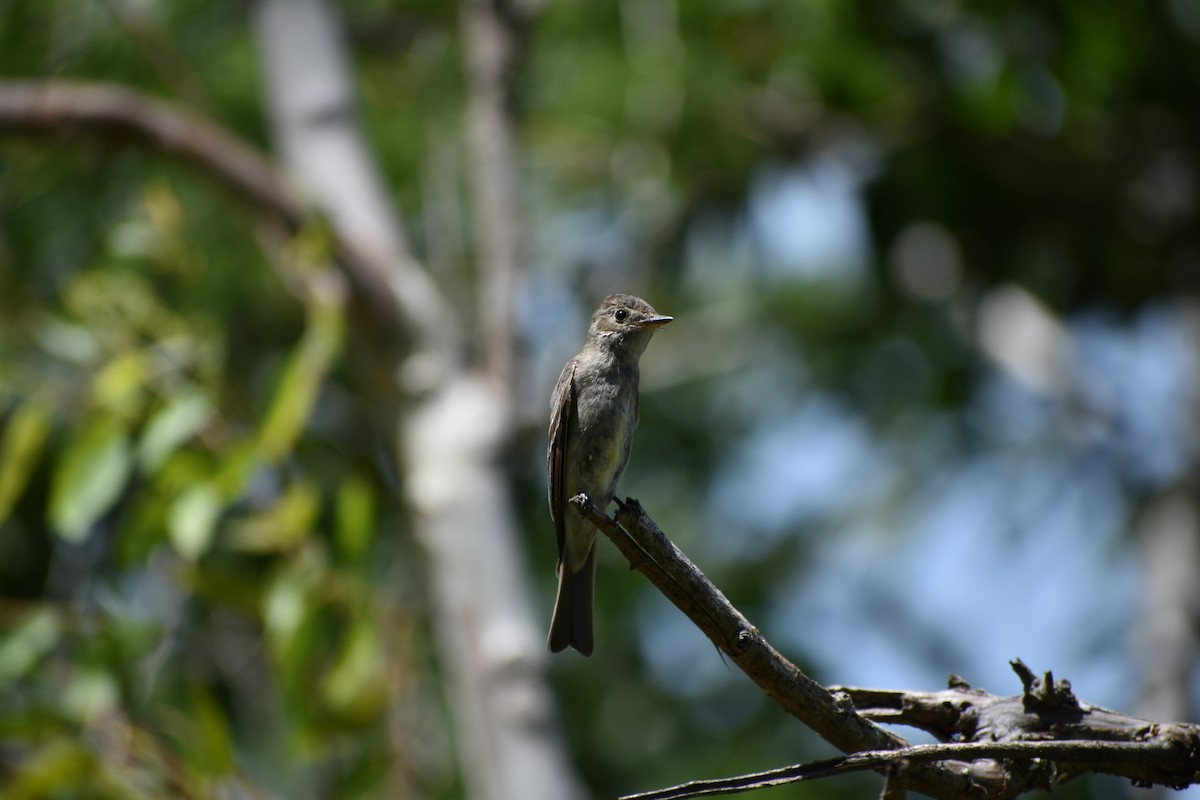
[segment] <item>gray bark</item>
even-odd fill
[[[558,728],[553,699],[543,675],[542,627],[532,600],[507,479],[500,465],[511,414],[507,392],[495,381],[480,378],[468,367],[446,332],[462,329],[422,270],[415,264],[358,123],[353,86],[333,9],[322,0],[261,0],[255,21],[263,55],[268,103],[279,144],[289,168],[345,237],[388,266],[389,288],[407,301],[397,304],[420,318],[406,321],[423,331],[398,373],[402,396],[420,398],[412,409],[397,408],[398,453],[417,536],[428,552],[440,654],[448,677],[466,783],[473,798],[572,798],[579,794]],[[496,314],[512,314],[507,292],[497,300]],[[512,353],[490,357],[512,360]]]

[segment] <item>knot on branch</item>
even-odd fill
[[[757,629],[749,626],[738,631],[731,646],[731,654],[735,655],[739,655],[743,653],[751,647],[755,643],[759,636]]]
[[[855,708],[853,699],[849,693],[844,691],[837,691],[832,694],[834,703],[838,711],[843,714],[848,714],[855,713]]]
[[[617,512],[615,516],[617,521],[627,528],[635,525],[641,520],[648,522],[650,521],[640,503],[636,498],[630,497],[626,497],[624,501],[614,498],[617,508]]]
[[[1046,671],[1040,680],[1028,666],[1019,659],[1010,662],[1011,667],[1021,680],[1023,687],[1022,701],[1025,710],[1030,713],[1082,713],[1082,708],[1072,690],[1070,682],[1066,680],[1055,681],[1052,671]]]

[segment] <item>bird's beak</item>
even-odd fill
[[[674,317],[659,315],[655,316],[649,317],[641,321],[641,326],[645,327],[656,328],[671,322]]]

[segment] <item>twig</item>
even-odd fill
[[[1152,762],[1173,754],[1170,743],[1158,742],[1135,743],[1131,742],[1084,741],[1061,742],[1024,741],[996,743],[954,743],[919,745],[896,750],[861,752],[846,756],[723,779],[695,781],[673,787],[625,796],[619,800],[671,800],[736,793],[848,773],[889,767],[905,762],[914,763],[938,761],[972,761],[980,759],[1001,759],[1025,761],[1044,759],[1067,763],[1096,763],[1119,760]]]

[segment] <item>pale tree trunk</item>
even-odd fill
[[[1188,474],[1176,486],[1151,499],[1140,516],[1136,532],[1142,567],[1144,592],[1133,644],[1143,688],[1137,715],[1160,721],[1195,719],[1197,707],[1194,685],[1200,656],[1197,634],[1200,626],[1200,511],[1197,507],[1200,465],[1194,459]],[[1193,343],[1192,380],[1200,375],[1200,371],[1200,305],[1194,302],[1178,306],[1187,341]],[[1147,789],[1128,788],[1127,795],[1139,798],[1168,797],[1168,790],[1158,786]],[[1193,420],[1200,420],[1200,385],[1193,383],[1190,401]],[[1187,432],[1194,450],[1200,431],[1200,421]]]
[[[1137,518],[1135,533],[1144,589],[1132,644],[1143,687],[1138,716],[1163,721],[1192,720],[1196,706],[1193,686],[1200,650],[1196,637],[1200,607],[1200,512],[1197,507],[1197,476],[1200,466],[1193,455],[1193,464],[1177,482],[1149,499]],[[1003,370],[1030,387],[1059,399],[1069,406],[1087,404],[1070,370],[1070,339],[1064,325],[1023,290],[1007,288],[995,290],[983,306],[980,338],[983,348]],[[1200,309],[1194,304],[1178,307],[1188,342],[1200,342]],[[1130,797],[1153,798],[1163,796],[1166,790],[1159,786],[1147,789],[1127,788]],[[1200,421],[1200,386],[1193,386],[1189,401],[1195,410],[1191,419]],[[1180,432],[1194,452],[1200,429],[1196,424],[1191,430]],[[1200,375],[1200,348],[1193,348],[1193,375]]]
[[[1192,686],[1197,658],[1197,645],[1195,634],[1197,603],[1200,598],[1197,570],[1200,566],[1200,534],[1194,497],[1186,490],[1181,489],[1163,493],[1153,499],[1142,515],[1137,531],[1145,585],[1141,618],[1136,627],[1135,651],[1144,687],[1138,715],[1163,721],[1191,719],[1194,705]]]
[[[517,143],[511,113],[511,77],[516,67],[518,26],[515,9],[505,16],[496,0],[464,0],[460,15],[468,80],[467,131],[471,157],[476,237],[483,279],[476,298],[485,341],[485,362],[488,372],[511,391],[516,367],[514,361],[515,347],[511,312],[521,247],[520,240]]]
[[[501,466],[511,424],[510,394],[496,376],[513,374],[512,333],[500,336],[505,353],[488,351],[489,378],[470,369],[451,341],[462,327],[413,260],[358,124],[355,95],[334,9],[323,0],[261,0],[255,19],[274,129],[288,168],[345,236],[388,265],[388,282],[401,306],[419,317],[403,321],[418,330],[414,348],[395,372],[402,383],[398,396],[414,399],[412,407],[396,407],[397,454],[417,536],[426,548],[436,617],[435,626],[454,711],[464,777],[472,798],[570,798],[580,795],[558,727],[553,700],[543,675],[544,653],[542,626],[531,597],[509,484]],[[514,260],[484,263],[485,274],[498,263],[499,274],[488,279],[483,293],[498,292],[495,318],[484,325],[490,332],[509,331]]]

